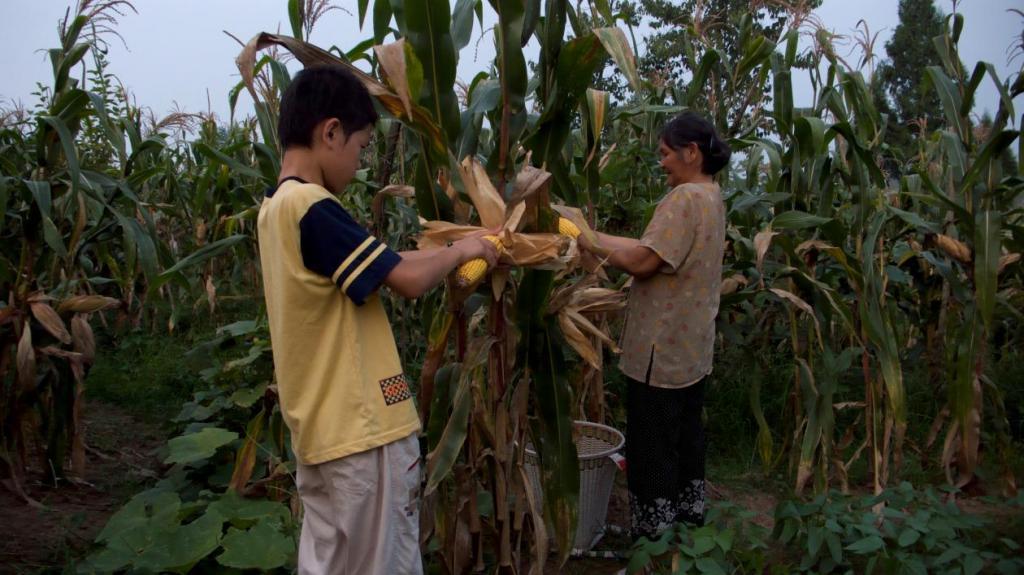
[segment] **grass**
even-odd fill
[[[247,301],[220,308],[216,314],[194,314],[191,324],[180,325],[175,332],[169,333],[161,327],[167,324],[159,318],[150,325],[130,330],[96,329],[97,348],[101,350],[86,380],[88,399],[96,399],[123,408],[133,416],[149,424],[168,426],[183,404],[191,399],[193,393],[208,386],[198,375],[199,369],[195,362],[186,359],[186,354],[198,344],[214,337],[218,327],[235,321],[254,318],[260,312],[256,302]]]

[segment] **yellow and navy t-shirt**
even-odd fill
[[[316,464],[381,446],[419,431],[420,424],[400,362],[391,327],[376,290],[402,258],[370,234],[347,213],[338,200],[323,187],[291,177],[267,192],[258,217],[259,246],[276,376],[282,413],[291,433],[293,450],[301,464]]]

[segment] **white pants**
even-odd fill
[[[304,508],[298,559],[298,574],[306,575],[421,575],[423,571],[418,539],[420,470],[418,439],[415,434],[380,447],[316,465],[297,465],[297,486]]]

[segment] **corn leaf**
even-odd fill
[[[978,213],[975,220],[975,230],[974,279],[976,290],[977,305],[984,325],[989,332],[993,329],[992,322],[996,299],[999,263],[1001,251],[1001,229],[1002,217],[1000,212],[991,210]]]

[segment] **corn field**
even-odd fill
[[[1015,493],[1019,459],[1004,398],[1023,382],[995,379],[992,365],[1024,348],[1024,142],[1014,101],[1024,90],[1024,73],[1001,79],[990,63],[963,64],[957,49],[964,16],[950,15],[945,34],[932,40],[943,64],[922,70],[922,88],[939,96],[943,124],[922,126],[912,155],[894,158],[886,139],[891,120],[877,109],[869,66],[851,67],[837,53],[832,36],[793,7],[778,38],[758,35],[748,20],[737,22],[742,57],[734,62],[699,29],[685,30],[697,64],[687,85],[669,85],[638,70],[631,28],[604,1],[516,0],[358,0],[358,18],[368,38],[353,46],[320,47],[306,41],[326,5],[289,0],[291,34],[255,33],[237,55],[240,80],[229,100],[252,99],[256,116],[226,125],[209,116],[182,114],[150,119],[108,84],[97,40],[131,4],[118,0],[97,4],[84,2],[61,23],[43,109],[6,113],[0,131],[0,479],[31,504],[22,487],[33,456],[54,483],[81,478],[89,447],[82,425],[91,366],[105,357],[93,331],[142,328],[174,334],[183,318],[213,311],[226,299],[261,295],[254,225],[263,191],[276,182],[281,156],[275,123],[280,99],[291,78],[287,63],[344,65],[358,75],[383,113],[369,157],[341,202],[395,248],[434,247],[482,229],[501,229],[502,265],[471,286],[450,282],[416,302],[390,297],[387,305],[407,370],[418,375],[417,397],[427,454],[422,536],[424,551],[443,573],[535,571],[568,559],[579,501],[579,475],[572,421],[612,423],[616,399],[605,392],[628,286],[620,276],[581,260],[574,240],[559,233],[559,222],[638,236],[665,186],[655,158],[659,126],[683,109],[706,112],[738,155],[720,180],[729,214],[717,348],[745,350],[750,410],[734,416],[757,421],[756,456],[765,470],[783,470],[795,494],[866,488],[874,494],[898,483],[909,458],[942,472],[948,485],[962,488],[984,481],[994,492]],[[222,338],[240,341],[242,354],[207,375],[210,388],[183,409],[182,421],[219,421],[170,440],[168,462],[177,485],[207,485],[214,461],[230,465],[230,480],[197,498],[171,490],[153,491],[115,516],[99,538],[106,548],[91,563],[93,569],[187,570],[234,536],[280,552],[254,565],[224,552],[222,566],[272,568],[284,564],[296,510],[292,456],[274,391],[265,316],[223,327]],[[495,60],[467,85],[456,80],[456,67],[487,11],[494,17]],[[938,406],[924,420],[908,416],[907,377],[925,373]],[[994,84],[1001,98],[994,120],[983,126],[972,111],[981,84]],[[619,100],[593,86],[608,65],[628,81],[629,97]],[[534,492],[523,466],[527,444],[539,453],[542,493]],[[799,74],[811,79],[813,105],[794,107],[792,83]],[[765,363],[770,355],[787,357],[788,378],[772,380]],[[155,552],[161,537],[182,543],[168,557]],[[156,517],[157,504],[184,510],[172,519]],[[533,40],[540,57],[528,66],[522,48]]]

